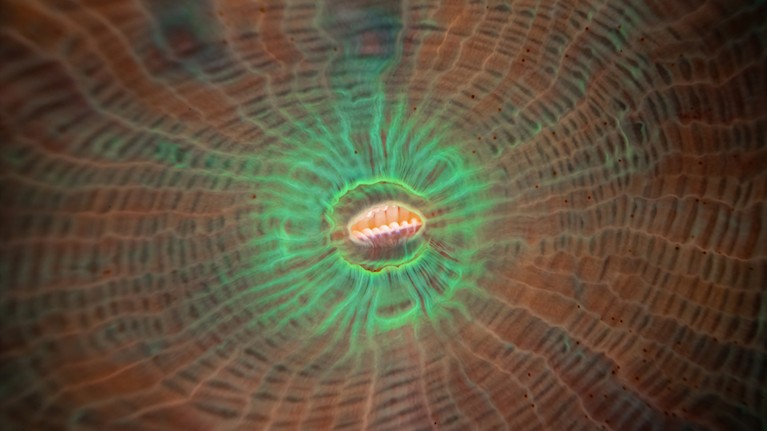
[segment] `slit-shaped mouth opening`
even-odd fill
[[[387,201],[366,208],[351,219],[347,226],[350,240],[356,244],[367,247],[391,247],[410,240],[420,232],[424,225],[424,218],[416,211],[399,202]]]

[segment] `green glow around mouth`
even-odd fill
[[[374,333],[446,317],[463,306],[454,299],[456,290],[474,287],[473,280],[483,263],[474,261],[478,231],[484,217],[483,192],[487,187],[480,179],[480,171],[466,162],[458,148],[447,144],[445,129],[406,119],[404,103],[392,107],[388,116],[381,115],[365,139],[338,142],[340,135],[314,136],[310,145],[288,147],[274,163],[273,174],[257,179],[260,189],[253,213],[253,222],[257,232],[251,243],[253,256],[250,292],[261,323],[276,328],[295,320],[308,319],[319,332],[330,330]],[[370,203],[395,200],[417,209],[430,221],[422,235],[385,255],[366,255],[362,248],[348,239],[346,222]]]

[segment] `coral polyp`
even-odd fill
[[[552,430],[767,430],[767,90],[767,1],[741,0],[502,1],[434,0],[0,0],[0,430],[94,431],[257,430],[269,431]]]

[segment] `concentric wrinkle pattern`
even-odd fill
[[[0,11],[0,429],[17,430],[422,430],[763,429],[767,423],[767,97],[767,6],[762,2],[711,0],[592,2],[347,1],[127,0],[118,2],[5,0]],[[428,224],[416,237],[395,247],[361,247],[348,239],[347,222],[366,207],[393,200],[419,210]]]

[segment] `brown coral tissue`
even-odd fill
[[[753,0],[0,0],[0,431],[510,430],[767,430],[767,1]]]

